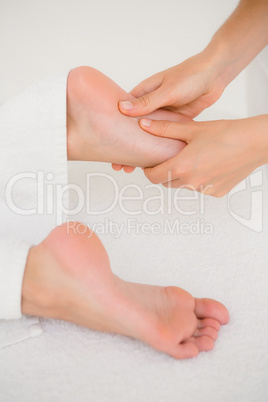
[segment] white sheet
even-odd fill
[[[232,196],[228,207],[228,196],[221,199],[206,198],[204,214],[186,217],[173,210],[171,217],[167,215],[148,218],[144,213],[135,217],[141,222],[159,222],[163,224],[165,218],[178,219],[187,223],[201,219],[213,225],[213,235],[195,234],[151,235],[127,233],[116,240],[112,234],[99,234],[109,253],[113,271],[127,280],[162,285],[171,284],[183,287],[196,296],[213,297],[225,303],[230,312],[230,323],[221,330],[215,349],[208,353],[201,353],[198,358],[186,361],[177,361],[148,347],[137,341],[125,337],[103,334],[56,320],[41,320],[44,333],[39,337],[0,350],[0,399],[6,402],[23,401],[106,402],[168,401],[199,402],[267,402],[268,398],[268,313],[268,276],[267,261],[268,217],[267,168],[263,168],[251,181],[247,180],[247,188]],[[70,180],[84,185],[86,173],[95,171],[113,175],[118,181],[121,189],[125,184],[140,183],[143,189],[149,184],[139,170],[129,177],[123,173],[113,173],[108,165],[81,163],[70,166]],[[94,207],[105,205],[104,192],[110,194],[111,188],[107,181],[99,181],[93,189],[92,199]],[[258,227],[258,214],[250,221],[251,202],[254,191],[256,196],[253,212],[262,208],[259,200],[263,199],[262,219],[263,227],[259,233],[243,225]],[[107,218],[116,222],[125,222],[128,217],[117,208],[97,221]],[[193,200],[182,203],[181,207],[192,211],[200,205]],[[92,223],[93,219],[81,211],[75,218]],[[137,211],[137,202],[127,206]],[[239,222],[238,214],[244,219],[243,224]]]
[[[228,401],[268,401],[267,375],[268,371],[268,346],[267,342],[268,324],[267,314],[268,296],[267,243],[268,237],[267,208],[263,217],[263,230],[259,233],[245,227],[229,214],[226,197],[222,199],[205,198],[205,213],[186,217],[173,210],[172,214],[148,218],[144,213],[135,217],[140,222],[158,222],[162,225],[165,219],[179,219],[183,222],[196,222],[199,218],[213,225],[213,235],[195,234],[140,235],[124,233],[117,241],[111,233],[99,234],[109,253],[113,270],[126,280],[164,285],[171,284],[183,287],[197,296],[213,297],[225,303],[230,312],[230,323],[220,331],[219,337],[214,351],[201,354],[198,358],[187,361],[177,361],[148,347],[137,341],[123,337],[95,332],[63,322],[51,320],[42,320],[43,336],[0,350],[0,393],[3,401],[75,401],[178,401],[191,402],[196,400],[200,402]],[[147,195],[153,195],[144,188],[148,183],[139,170],[128,176],[123,173],[114,173],[108,165],[81,163],[71,165],[70,180],[84,185],[87,172],[102,172],[118,179],[120,190],[126,184],[139,183]],[[231,197],[231,209],[247,219],[250,208],[250,190],[244,190]],[[110,183],[102,178],[92,183],[92,208],[100,208],[108,203],[109,199],[104,200],[103,193],[110,188]],[[88,217],[83,211],[75,217],[86,222],[103,221],[108,218],[114,222],[122,222],[131,218],[116,208],[101,218]],[[263,169],[263,185],[254,189],[264,192],[264,207],[267,203],[267,172]],[[181,202],[181,208],[194,211],[200,203],[193,201]],[[137,201],[125,207],[136,211],[139,207]]]

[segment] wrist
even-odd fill
[[[231,69],[230,64],[228,61],[228,50],[224,43],[215,43],[212,40],[207,47],[201,52],[202,58],[206,61],[207,67],[211,81],[212,81],[212,85],[216,86],[224,90],[231,80],[230,78],[231,74],[230,71]]]

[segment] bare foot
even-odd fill
[[[174,156],[185,146],[184,142],[176,140],[160,138],[149,134],[140,128],[137,119],[125,116],[118,111],[118,103],[120,99],[132,99],[133,97],[122,89],[104,74],[90,67],[78,67],[70,72],[68,79],[67,92],[67,135],[68,159],[73,160],[83,160],[107,162],[132,166],[148,167],[157,165]],[[184,116],[165,110],[160,110],[150,114],[150,118],[183,122],[191,120]]]
[[[112,273],[106,252],[99,238],[83,224],[73,222],[54,229],[41,244],[32,248],[29,254],[23,283],[22,298],[22,309],[23,313],[66,320],[96,330],[120,334],[136,338],[177,359],[194,357],[201,351],[207,351],[213,348],[220,325],[228,323],[228,313],[225,307],[219,302],[208,299],[195,299],[188,292],[176,287],[164,287],[136,284],[123,281]]]

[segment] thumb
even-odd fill
[[[162,73],[158,73],[146,79],[141,82],[134,88],[130,91],[130,94],[135,98],[139,98],[145,94],[148,94],[160,88],[163,83],[163,78]]]
[[[119,102],[119,109],[123,114],[135,117],[136,116],[142,116],[150,113],[159,108],[166,106],[167,100],[165,94],[162,90],[158,89],[158,90],[152,92],[144,95],[136,99],[129,101],[125,101]]]
[[[151,134],[162,137],[181,140],[187,143],[191,141],[193,136],[194,122],[181,123],[164,120],[150,120],[143,117],[139,122],[141,128]]]

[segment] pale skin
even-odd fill
[[[107,254],[99,238],[84,225],[76,222],[55,228],[42,243],[31,248],[28,257],[24,276],[22,292],[22,313],[65,320],[96,330],[125,335],[141,340],[156,349],[177,359],[190,358],[198,355],[202,351],[208,351],[213,348],[221,325],[226,324],[229,318],[227,309],[219,302],[209,299],[197,299],[181,288],[144,285],[124,281],[112,273]],[[145,166],[148,162],[154,164],[156,159],[160,158],[163,139],[151,136],[140,129],[136,121],[125,117],[118,111],[117,106],[122,90],[114,83],[102,74],[87,66],[73,70],[69,75],[67,93],[67,146],[69,159],[86,160],[100,160],[108,162],[133,163]],[[168,159],[173,150],[175,139],[171,146],[166,142],[161,160]],[[142,151],[140,156],[139,145],[136,141],[136,134],[142,141]],[[177,143],[178,149],[185,144]]]
[[[268,43],[268,0],[241,0],[237,8],[227,21],[216,33],[209,44],[203,51],[180,64],[162,72],[156,74],[140,83],[131,93],[136,99],[130,102],[125,98],[119,105],[120,111],[125,115],[139,117],[156,109],[163,108],[177,112],[193,118],[217,101],[226,87],[255,57]],[[160,183],[172,187],[186,187],[218,197],[223,196],[258,167],[268,162],[268,114],[247,119],[223,121],[179,123],[175,124],[164,121],[159,122],[141,119],[140,124],[143,129],[152,134],[168,138],[180,139],[188,143],[182,152],[164,163],[152,168],[145,169],[145,175],[154,183]],[[123,167],[117,165],[113,167],[118,170]]]
[[[69,160],[84,160],[116,163],[142,167],[154,166],[174,156],[184,148],[185,142],[171,139],[162,139],[145,133],[139,126],[137,119],[130,119],[119,112],[118,107],[118,100],[123,96],[131,100],[134,99],[132,95],[128,94],[110,79],[106,76],[93,68],[87,67],[79,67],[70,72],[68,80],[68,122],[67,144]],[[182,122],[192,121],[189,117],[169,111],[159,110],[147,115],[146,117],[162,120],[163,118],[171,121]],[[85,112],[86,104],[88,108]]]

